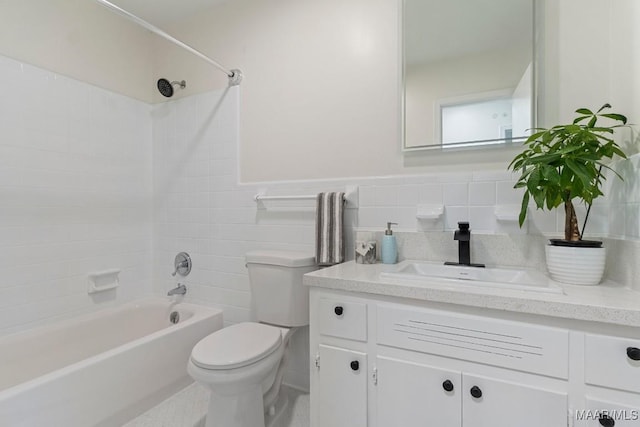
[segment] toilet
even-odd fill
[[[232,325],[215,332],[199,341],[193,349],[188,364],[188,371],[192,378],[210,390],[209,410],[206,419],[206,427],[273,427],[288,404],[286,397],[280,390],[289,339],[298,327],[309,325],[309,306],[308,289],[302,285],[302,275],[317,269],[313,256],[295,252],[273,251],[253,251],[246,254],[246,264],[248,269],[256,322],[245,322]]]

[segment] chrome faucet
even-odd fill
[[[185,285],[180,284],[179,283],[177,287],[170,290],[167,294],[167,296],[180,295],[185,295],[187,291],[187,289]]]
[[[485,264],[475,264],[471,263],[470,258],[470,245],[471,233],[469,227],[469,222],[458,222],[459,229],[454,232],[454,240],[458,242],[458,248],[459,262],[445,262],[445,265],[456,265],[474,267],[485,267]]]

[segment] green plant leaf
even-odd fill
[[[627,122],[627,117],[623,115],[619,114],[611,113],[607,113],[605,114],[601,114],[601,116],[605,117],[618,121],[622,122],[624,124],[628,123]]]
[[[560,184],[560,175],[555,167],[554,167],[547,165],[543,167],[542,171],[544,179],[548,181],[551,185],[552,186],[559,186]]]
[[[577,113],[585,115],[589,115],[590,116],[594,114],[591,110],[584,108],[580,108],[576,110],[576,114]]]
[[[616,145],[614,145],[613,148],[613,152],[622,158],[625,159],[627,158],[626,154]]]
[[[581,164],[571,159],[566,159],[566,163],[573,173],[579,178],[582,183],[584,187],[588,187],[595,176],[592,176],[586,168]]]
[[[526,218],[529,200],[530,197],[528,191],[524,193],[521,205],[521,210],[519,216],[519,226],[522,227]]]
[[[546,192],[547,194],[546,188],[541,188],[543,189],[538,189],[536,192],[532,193],[536,205],[539,209],[543,209],[544,207],[545,202],[546,198]]]

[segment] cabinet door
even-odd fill
[[[552,426],[557,427],[566,426],[568,422],[567,399],[567,394],[483,377],[463,374],[463,388],[462,392],[463,422],[464,427],[535,427]]]
[[[376,361],[378,383],[377,384],[377,426],[382,427],[400,426],[405,427],[461,427],[461,372],[445,370],[429,366],[390,358],[378,357]]]
[[[367,427],[367,358],[365,353],[358,352],[325,345],[319,345],[319,363],[318,382],[319,386],[318,401],[318,418],[320,427]]]

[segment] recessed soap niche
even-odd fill
[[[88,294],[92,294],[106,291],[114,289],[119,286],[119,275],[121,271],[120,269],[110,269],[89,273],[88,276]]]

